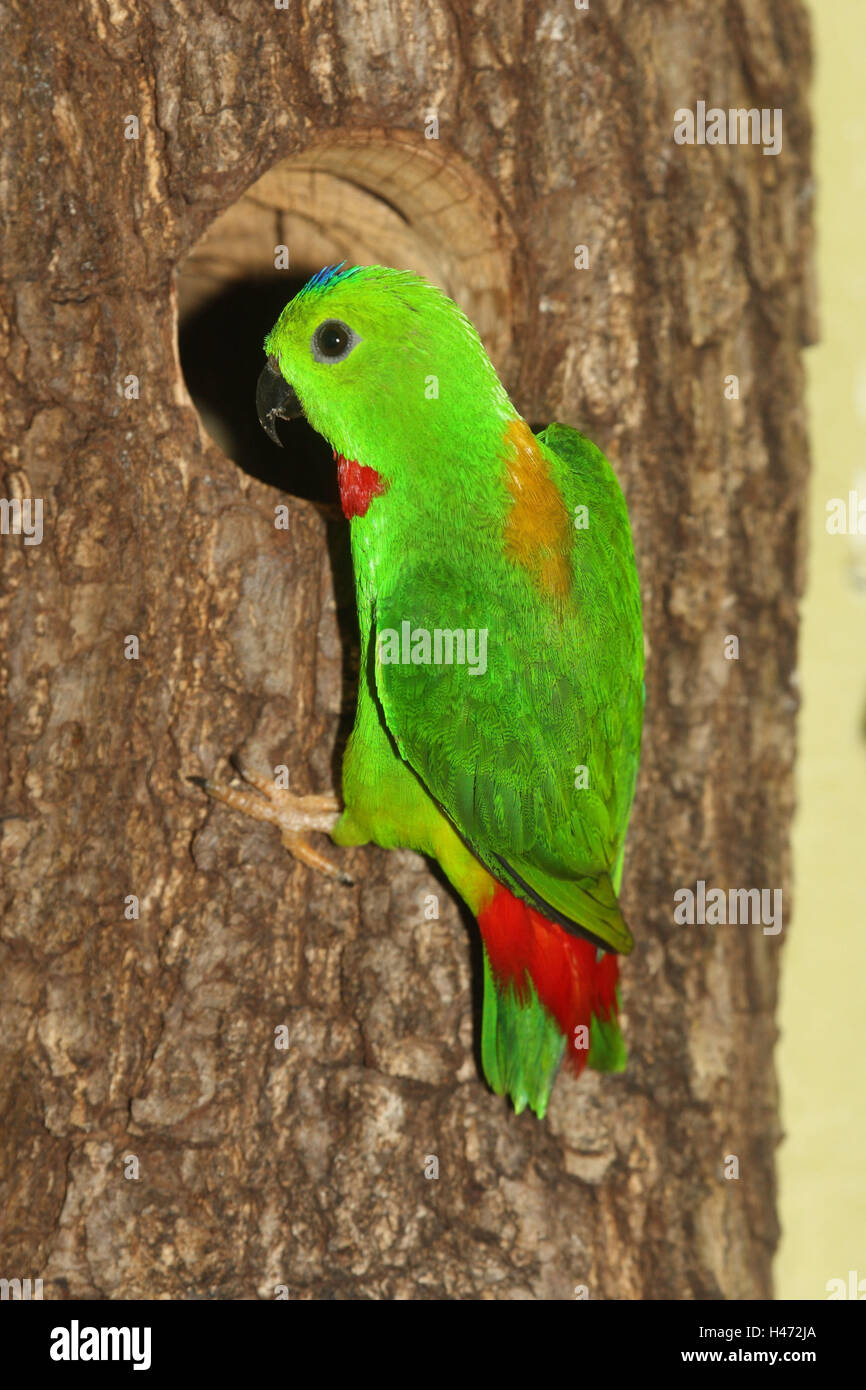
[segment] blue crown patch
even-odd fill
[[[345,261],[336,264],[324,267],[313,275],[303,287],[299,293],[302,295],[312,291],[330,286],[336,282],[340,282],[362,271],[364,267],[355,265],[344,270]]]

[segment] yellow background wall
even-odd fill
[[[816,68],[813,90],[821,343],[806,352],[813,466],[808,589],[802,612],[798,808],[794,835],[795,907],[784,955],[778,1062],[786,1140],[779,1154],[780,1204],[783,1237],[776,1267],[777,1297],[827,1298],[826,1281],[857,1271],[866,1298],[866,676],[866,537],[831,535],[826,532],[826,503],[856,487],[866,497],[866,0],[810,0]]]

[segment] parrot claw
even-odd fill
[[[187,779],[216,800],[254,819],[275,825],[280,831],[283,844],[292,856],[300,862],[350,887],[355,881],[320,851],[310,845],[304,837],[305,832],[312,830],[328,833],[339,818],[340,808],[337,798],[332,793],[300,797],[274,785],[273,780],[246,769],[236,760],[238,774],[256,791],[235,787],[194,776]]]

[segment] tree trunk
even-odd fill
[[[783,888],[787,923],[798,597],[802,587],[806,452],[799,348],[811,339],[808,31],[796,0],[694,0],[684,5],[515,6],[263,3],[31,7],[19,0],[5,51],[3,157],[9,228],[4,296],[5,499],[43,499],[43,539],[4,533],[3,948],[3,1274],[43,1278],[46,1297],[272,1298],[280,1285],[294,1298],[728,1298],[769,1297],[778,1121],[773,1056],[780,935],[752,926],[677,925],[673,894],[684,887]],[[440,281],[473,315],[522,414],[576,424],[605,450],[622,481],[632,517],[648,634],[647,719],[623,899],[638,947],[622,969],[628,1072],[559,1079],[546,1121],[515,1114],[483,1084],[478,1065],[479,953],[474,930],[430,865],[410,853],[333,850],[359,886],[336,885],[288,859],[277,834],[209,802],[187,777],[228,773],[232,753],[263,771],[285,764],[296,791],[338,789],[340,743],[352,714],[356,644],[345,525],[332,519],[330,461],[300,436],[284,456],[256,434],[253,398],[263,336],[301,278],[339,257],[412,266]],[[759,145],[677,144],[673,112],[697,105],[783,109],[783,152],[767,158]]]

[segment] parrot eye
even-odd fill
[[[360,340],[357,334],[344,322],[336,319],[329,319],[320,324],[314,332],[311,342],[312,355],[317,362],[332,363],[345,359]]]

